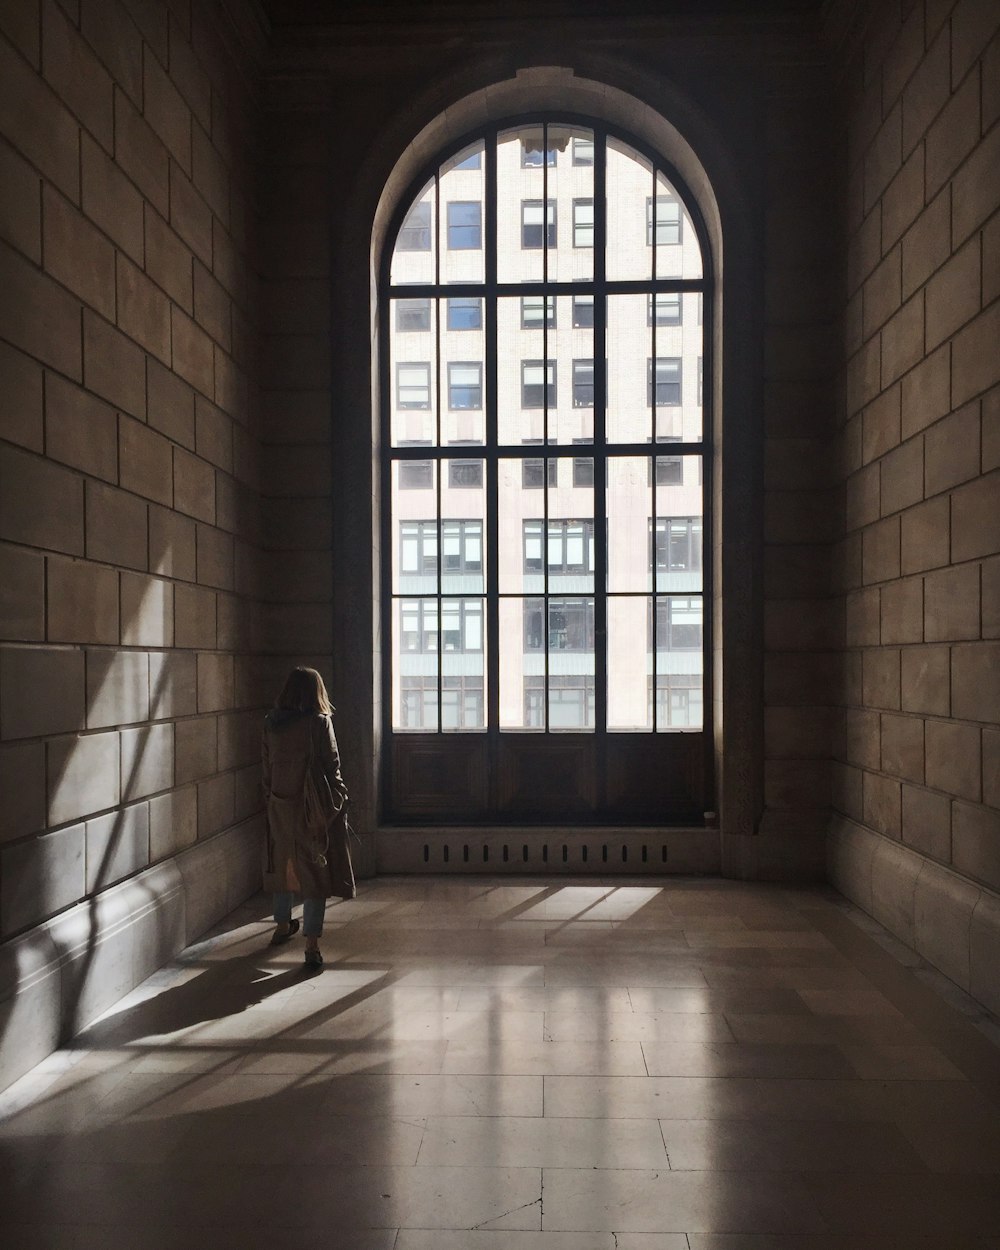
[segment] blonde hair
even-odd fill
[[[291,670],[276,701],[275,708],[328,715],[334,711],[322,677],[318,671],[312,668],[299,666]]]

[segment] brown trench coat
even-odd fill
[[[349,850],[345,805],[348,792],[340,771],[339,754],[331,716],[275,710],[266,717],[262,743],[263,784],[267,827],[263,862],[264,889],[273,892],[295,892],[303,898],[354,898],[356,891]],[[338,814],[326,830],[307,826],[304,816],[303,787],[311,756],[316,778],[326,775]]]

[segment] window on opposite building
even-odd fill
[[[482,408],[482,362],[450,362],[448,366],[448,405],[450,410],[478,410]]]
[[[556,297],[526,296],[521,298],[521,325],[523,329],[534,329],[541,328],[543,324],[549,328],[556,328]]]
[[[451,297],[447,299],[446,318],[446,325],[448,330],[477,330],[482,328],[482,299],[477,297]]]
[[[401,409],[430,409],[430,395],[431,375],[429,362],[400,362],[396,364],[397,407]]]
[[[649,296],[647,308],[647,324],[651,325],[664,326],[678,325],[682,324],[682,297],[680,292],[668,292]]]
[[[545,206],[541,200],[523,200],[522,205],[522,249],[540,249],[546,245],[550,248],[555,248],[557,239],[556,222],[556,205],[554,200],[549,200]]]
[[[655,242],[657,246],[682,243],[682,223],[680,202],[672,196],[656,196],[655,201],[655,221],[654,217],[654,197],[646,197],[646,225],[647,245],[652,246]]]
[[[402,251],[431,251],[432,217],[431,204],[425,200],[413,205],[404,222],[397,237],[396,249]]]
[[[594,326],[594,297],[590,295],[581,295],[572,297],[572,321],[574,328],[590,328]]]
[[[655,406],[679,406],[682,402],[681,379],[682,362],[680,358],[672,357],[657,357],[655,363]],[[647,404],[652,405],[654,401],[654,367],[652,359],[647,359]]]
[[[573,246],[579,248],[592,248],[594,244],[594,206],[592,198],[582,199],[573,200]]]
[[[481,203],[474,201],[452,201],[447,204],[447,240],[449,250],[476,250],[482,247]]]
[[[551,409],[556,407],[556,374],[554,361],[527,360],[521,362],[522,382],[522,408],[527,409],[547,407]]]

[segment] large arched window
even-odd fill
[[[382,275],[384,726],[391,738],[386,811],[405,818],[523,819],[563,813],[575,820],[692,819],[707,805],[708,628],[707,451],[706,324],[710,324],[708,256],[699,216],[668,164],[634,140],[577,117],[550,116],[510,121],[473,135],[445,157],[402,206]]]

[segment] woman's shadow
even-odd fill
[[[259,951],[203,965],[204,969],[178,985],[167,988],[135,1005],[99,1021],[73,1038],[74,1047],[97,1049],[115,1048],[140,1039],[175,1034],[203,1023],[237,1015],[284,990],[303,984],[303,968],[298,966],[273,974],[267,969],[265,952]]]

